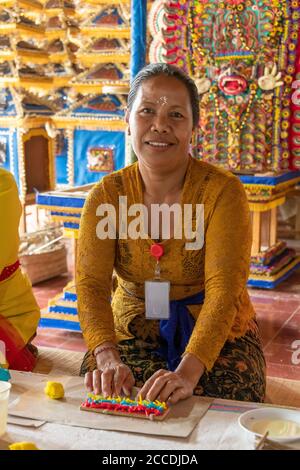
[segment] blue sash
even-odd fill
[[[161,346],[158,352],[167,362],[169,370],[174,371],[180,363],[182,355],[186,347],[194,328],[195,322],[187,307],[189,305],[203,304],[204,300],[204,291],[200,291],[200,292],[192,296],[177,300],[170,301],[170,316],[168,320],[160,320],[160,330]]]

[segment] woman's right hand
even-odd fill
[[[97,355],[97,349],[95,350],[97,365],[97,369],[91,372],[86,373],[85,378],[85,385],[88,390],[97,394],[101,394],[105,397],[112,396],[119,396],[121,395],[130,396],[135,382],[133,375],[129,367],[121,361],[118,351],[115,349],[107,349]]]

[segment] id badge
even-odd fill
[[[170,281],[150,280],[152,281],[145,281],[145,309],[146,319],[169,319],[170,313]]]

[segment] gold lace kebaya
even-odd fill
[[[251,245],[251,225],[247,199],[243,187],[238,178],[230,173],[190,157],[181,198],[181,204],[199,204],[204,204],[204,246],[197,250],[186,250],[185,243],[191,240],[173,238],[163,241],[164,255],[161,260],[161,278],[171,281],[170,300],[179,300],[205,290],[205,300],[203,305],[192,305],[188,308],[197,322],[184,353],[192,353],[203,362],[207,370],[211,370],[225,342],[244,335],[248,328],[249,321],[255,316],[246,287],[248,275]],[[114,204],[118,231],[119,196],[127,196],[128,207],[135,203],[143,204],[143,185],[137,162],[105,177],[91,190],[84,207],[80,228],[76,280],[80,323],[87,346],[92,351],[98,346],[107,341],[120,342],[134,337],[129,330],[129,324],[138,316],[141,324],[140,339],[150,335],[153,322],[145,319],[144,292],[144,281],[153,278],[156,260],[150,255],[151,239],[98,239],[96,233],[96,227],[100,219],[96,214],[97,207],[103,203]],[[113,270],[117,273],[118,285],[111,300]]]

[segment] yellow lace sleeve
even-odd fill
[[[230,336],[232,326],[237,314],[241,315],[242,305],[245,293],[249,269],[251,245],[251,224],[248,203],[244,189],[238,178],[232,178],[224,187],[215,204],[205,235],[205,300],[195,325],[195,327],[185,352],[194,354],[202,361],[208,370],[212,368],[225,342]]]
[[[94,350],[96,346],[106,341],[115,341],[115,337],[113,315],[111,305],[112,274],[115,255],[115,250],[116,240],[111,238],[101,239],[97,237],[97,225],[101,218],[97,214],[97,209],[101,203],[113,203],[106,188],[104,179],[102,182],[97,184],[90,193],[86,201],[81,219],[78,244],[76,274],[76,285],[78,300],[78,313],[81,326],[84,337],[89,350]]]

